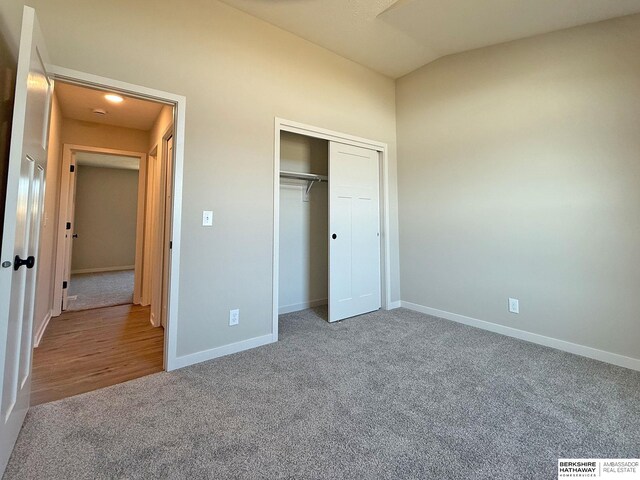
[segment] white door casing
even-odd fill
[[[146,169],[146,153],[72,144],[63,144],[62,171],[60,183],[59,209],[57,232],[57,241],[55,261],[55,273],[52,312],[53,317],[59,316],[67,307],[67,295],[71,285],[72,257],[75,229],[75,201],[78,167],[76,160],[76,153],[85,152],[127,157],[137,157],[141,165],[139,185],[143,186],[139,192],[137,209],[139,217],[144,217],[139,213],[144,211],[144,173]],[[140,291],[141,283],[142,247],[143,237],[137,233],[143,230],[140,224],[137,229],[135,266],[136,278],[134,282],[134,303],[139,302],[139,296],[135,294]],[[62,288],[66,281],[67,289]]]
[[[166,159],[165,163],[166,167],[165,197],[164,208],[164,228],[162,249],[163,249],[162,293],[161,302],[162,300],[161,325],[166,328],[166,321],[168,313],[168,297],[170,286],[171,254],[171,237],[173,181],[173,165],[174,161],[173,142],[173,134],[166,140]]]
[[[0,474],[4,471],[29,406],[33,317],[39,236],[43,203],[47,154],[49,113],[53,84],[47,72],[48,55],[34,10],[29,7],[24,7],[18,64],[8,172],[6,205],[0,274],[0,400]],[[33,257],[31,261],[15,270],[16,258],[27,260]]]
[[[329,149],[329,321],[333,322],[376,310],[381,307],[380,254],[379,155],[377,151],[331,141]]]

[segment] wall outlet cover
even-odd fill
[[[519,314],[519,300],[514,298],[509,298],[508,304],[509,312],[517,314]]]
[[[239,309],[233,309],[235,310],[230,310],[229,319],[229,325],[232,326],[238,325],[239,321]]]

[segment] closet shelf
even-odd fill
[[[308,198],[309,193],[314,183],[319,182],[328,182],[328,177],[326,176],[308,173],[285,171],[280,171],[280,177],[283,178],[289,179],[306,181],[307,185],[305,194],[305,198]]]

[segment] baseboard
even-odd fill
[[[396,301],[388,304],[387,309],[387,310],[391,310],[396,309],[402,307],[402,302],[400,301]]]
[[[156,323],[155,315],[154,312],[151,312],[150,315],[150,324],[154,327],[159,327],[159,323]]]
[[[71,273],[72,274],[99,273],[104,272],[120,271],[131,270],[135,270],[135,265],[129,265],[125,266],[121,266],[105,267],[85,269],[72,270]]]
[[[415,311],[500,334],[542,345],[604,362],[638,371],[640,371],[640,359],[625,356],[557,339],[486,321],[416,304],[410,302],[402,301],[402,307]]]
[[[39,344],[50,321],[52,317],[52,313],[50,309],[45,316],[43,321],[40,326],[38,330],[36,331],[34,339],[34,348],[39,346]]]
[[[171,366],[171,370],[178,369],[206,361],[258,347],[273,343],[278,340],[273,338],[272,334],[257,337],[231,344],[175,358]]]
[[[309,302],[304,302],[302,303],[283,306],[279,306],[278,311],[279,314],[283,314],[295,312],[311,308],[328,304],[328,299],[322,299],[318,300],[314,300]]]

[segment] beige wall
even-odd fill
[[[95,147],[116,149],[125,151],[147,153],[150,132],[146,131],[105,125],[91,122],[87,122],[71,119],[64,119],[62,138],[63,144],[71,144]]]
[[[306,189],[306,182],[281,179],[280,194],[279,307],[281,311],[294,311],[306,308],[306,304],[319,302],[326,303],[328,296],[328,183],[315,183],[310,192],[309,201],[303,201],[303,194]],[[286,132],[281,133],[281,170],[321,174],[328,175],[328,141],[316,139]]]
[[[640,14],[443,58],[399,80],[397,91],[402,291],[403,300],[635,358],[640,358],[640,296],[637,289],[640,284],[640,134]],[[507,297],[520,298],[520,315],[508,314]]]
[[[59,204],[62,151],[61,137],[63,120],[58,100],[54,94],[52,101],[46,176],[44,207],[40,237],[35,310],[34,317],[34,334],[38,340],[53,307],[54,282],[58,227],[58,208]]]
[[[156,148],[158,156],[162,156],[163,137],[173,122],[173,107],[167,106],[165,105],[161,110],[152,127],[148,135],[147,139],[148,144],[145,151],[149,153]]]
[[[79,236],[73,241],[72,262],[72,273],[93,270],[113,269],[123,267],[133,268],[135,261],[137,207],[138,197],[138,171],[122,169],[79,166],[77,170],[76,187],[75,227],[74,232]]]
[[[54,64],[180,94],[187,96],[180,295],[179,302],[178,355],[183,355],[270,334],[272,305],[273,163],[274,117],[276,116],[390,143],[391,225],[396,226],[396,189],[395,94],[394,81],[214,0],[194,0],[187,9],[180,0],[90,2],[33,0],[30,4],[37,10]],[[15,40],[18,33],[22,0],[5,0],[0,6],[0,11],[6,18]],[[393,300],[399,300],[397,237],[392,232]],[[201,216],[204,209],[214,210],[214,228],[202,228]],[[240,325],[228,327],[229,309],[240,308]]]

